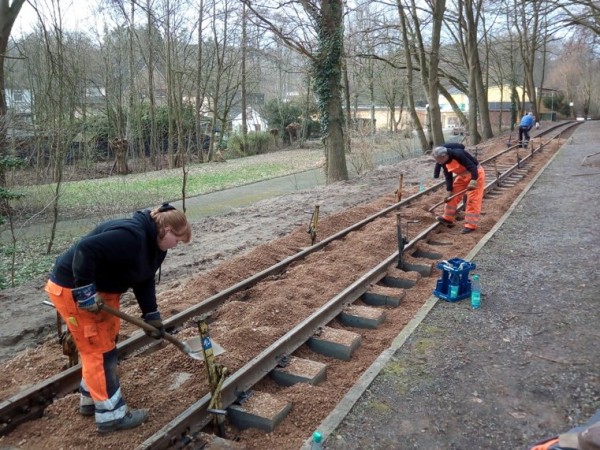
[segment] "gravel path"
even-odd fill
[[[348,415],[341,411],[334,411],[319,428],[327,438],[324,448],[347,449],[388,448],[445,449],[525,449],[542,439],[558,434],[586,421],[600,408],[599,292],[598,262],[600,258],[599,207],[600,189],[599,164],[583,158],[597,150],[594,144],[600,141],[600,122],[583,124],[537,179],[506,220],[481,248],[476,248],[467,258],[475,262],[483,283],[484,296],[481,310],[471,310],[468,300],[456,303],[438,301],[408,339],[382,367],[374,382],[363,392],[350,391],[349,396],[362,395]]]

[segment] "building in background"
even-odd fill
[[[246,107],[246,112],[247,132],[257,132],[268,131],[268,125],[264,118],[254,109],[251,107]],[[239,113],[234,115],[231,124],[232,131],[235,133],[242,133],[242,111],[239,111]]]

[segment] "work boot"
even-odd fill
[[[148,419],[148,409],[138,409],[136,410],[129,410],[123,418],[105,423],[101,423],[97,424],[97,428],[100,433],[107,433],[115,431],[130,429],[136,427],[140,425]]]
[[[437,216],[436,219],[437,221],[446,226],[449,228],[451,228],[455,226],[454,222],[450,221],[446,219],[441,216]]]
[[[89,405],[80,405],[80,407],[79,411],[81,415],[86,416],[94,416],[95,414],[95,406],[96,405],[93,404]]]

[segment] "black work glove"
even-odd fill
[[[150,331],[144,330],[147,335],[155,339],[162,339],[165,334],[165,329],[159,311],[154,311],[156,312],[146,313],[143,317],[144,321],[148,324],[152,326],[158,330],[155,331]]]

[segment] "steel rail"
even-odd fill
[[[384,277],[390,266],[395,265],[400,253],[396,251],[379,264],[327,302],[325,305],[298,324],[291,330],[225,380],[221,392],[224,409],[236,402],[240,392],[247,391],[278,366],[281,357],[291,354],[304,344],[320,328],[324,326],[340,314],[345,307],[360,298],[370,287]],[[159,450],[171,448],[183,448],[212,420],[207,410],[212,395],[207,394],[177,417],[140,445],[137,449]],[[500,177],[500,180],[511,176],[521,163],[532,157],[555,138],[551,138],[548,142],[544,143],[537,149],[532,149],[531,153],[505,171]],[[426,237],[441,224],[434,223],[405,245],[403,251],[409,250],[418,242]],[[497,179],[485,186],[486,193],[495,188]]]
[[[6,400],[0,402],[0,437],[7,434],[20,424],[32,419],[41,417],[45,408],[58,396],[62,396],[77,390],[81,376],[81,364],[73,367],[12,396]],[[165,328],[170,329],[181,327],[188,319],[209,314],[226,301],[231,295],[249,288],[270,276],[281,273],[286,267],[310,254],[323,248],[330,243],[341,238],[401,206],[408,204],[428,191],[416,194],[390,206],[334,234],[321,241],[294,254],[250,277],[204,300],[196,305],[169,318],[164,321]],[[137,332],[117,345],[119,361],[144,348],[158,344],[155,340],[147,336],[142,332]]]
[[[222,387],[221,393],[224,409],[238,400],[239,393],[247,391],[270,372],[276,368],[282,356],[290,355],[306,342],[320,328],[324,326],[340,314],[345,306],[354,302],[364,294],[372,284],[376,283],[384,277],[391,266],[396,264],[399,255],[398,250],[328,301],[323,306],[301,322],[226,379]],[[140,445],[137,449],[150,449],[154,450],[170,448],[186,445],[191,436],[198,432],[208,424],[210,420],[207,410],[211,395],[207,394],[187,409],[180,415]],[[404,250],[409,250],[440,224],[436,223],[427,228],[405,245]]]
[[[180,328],[189,319],[208,314],[225,302],[227,298],[235,293],[248,289],[267,277],[281,273],[286,267],[310,254],[323,248],[331,242],[339,239],[373,221],[401,207],[409,204],[421,197],[435,191],[445,184],[441,182],[421,192],[417,193],[378,212],[299,252],[284,259],[278,263],[208,298],[198,304],[167,319],[164,323],[167,329]],[[81,376],[81,365],[78,364],[0,402],[0,437],[5,435],[22,423],[42,416],[45,409],[54,399],[68,394],[77,390]],[[156,345],[156,341],[143,333],[139,332],[117,345],[119,359],[125,358],[146,347]],[[540,137],[566,124],[561,124],[544,131],[534,137]],[[503,151],[481,162],[488,162],[504,154],[507,150]],[[494,181],[484,188],[487,193],[498,180]],[[519,167],[519,162],[509,170],[511,172]],[[431,228],[438,227],[440,223],[435,223]],[[568,129],[580,123],[574,122]],[[509,176],[506,171],[501,178]]]
[[[73,367],[12,396],[0,403],[0,437],[7,434],[20,424],[29,420],[41,417],[45,408],[58,396],[62,396],[77,390],[81,376],[81,364]],[[181,327],[188,319],[209,314],[226,301],[231,295],[249,288],[270,276],[281,273],[286,267],[310,254],[323,248],[331,242],[339,239],[403,205],[413,201],[416,197],[412,196],[362,220],[317,243],[286,258],[274,265],[204,300],[198,304],[169,318],[164,321],[165,328],[169,329]],[[137,332],[117,345],[119,361],[146,347],[158,344],[155,340],[147,336],[142,332]]]
[[[536,138],[540,138],[559,128],[566,126],[566,130],[580,123],[574,121],[570,122],[562,123],[554,125],[551,127],[542,131],[535,136],[531,136],[530,140],[531,139]],[[511,146],[497,154],[490,157],[484,160],[480,161],[482,165],[495,159],[504,154],[514,150],[518,150],[522,147],[518,144],[516,144]],[[553,139],[559,136],[565,130],[561,130],[561,133],[556,136],[551,139]]]
[[[579,125],[581,123],[573,121],[569,121],[569,122],[557,124],[550,127],[542,131],[535,136],[531,136],[531,138],[539,138],[548,134],[558,128],[563,127],[567,124],[567,129],[573,126]],[[428,194],[436,191],[444,185],[445,181],[442,180],[436,184],[419,193],[415,194],[407,199],[405,200],[414,200]],[[494,160],[507,153],[514,150],[518,150],[520,147],[520,145],[515,144],[500,152],[484,160],[480,161],[480,164],[483,165]]]
[[[532,149],[527,155],[520,159],[513,165],[506,170],[496,179],[492,181],[488,184],[484,190],[484,193],[488,193],[492,189],[498,186],[498,182],[506,179],[511,175],[518,169],[520,169],[522,164],[532,158],[535,154],[539,152],[547,145],[555,139],[559,137],[566,131],[580,124],[576,122],[572,123],[568,123],[565,129],[560,131],[556,136],[551,137],[548,141],[541,143],[537,149],[532,148]],[[560,126],[557,126],[545,131],[550,131],[555,129]],[[561,124],[562,127],[566,124]]]

